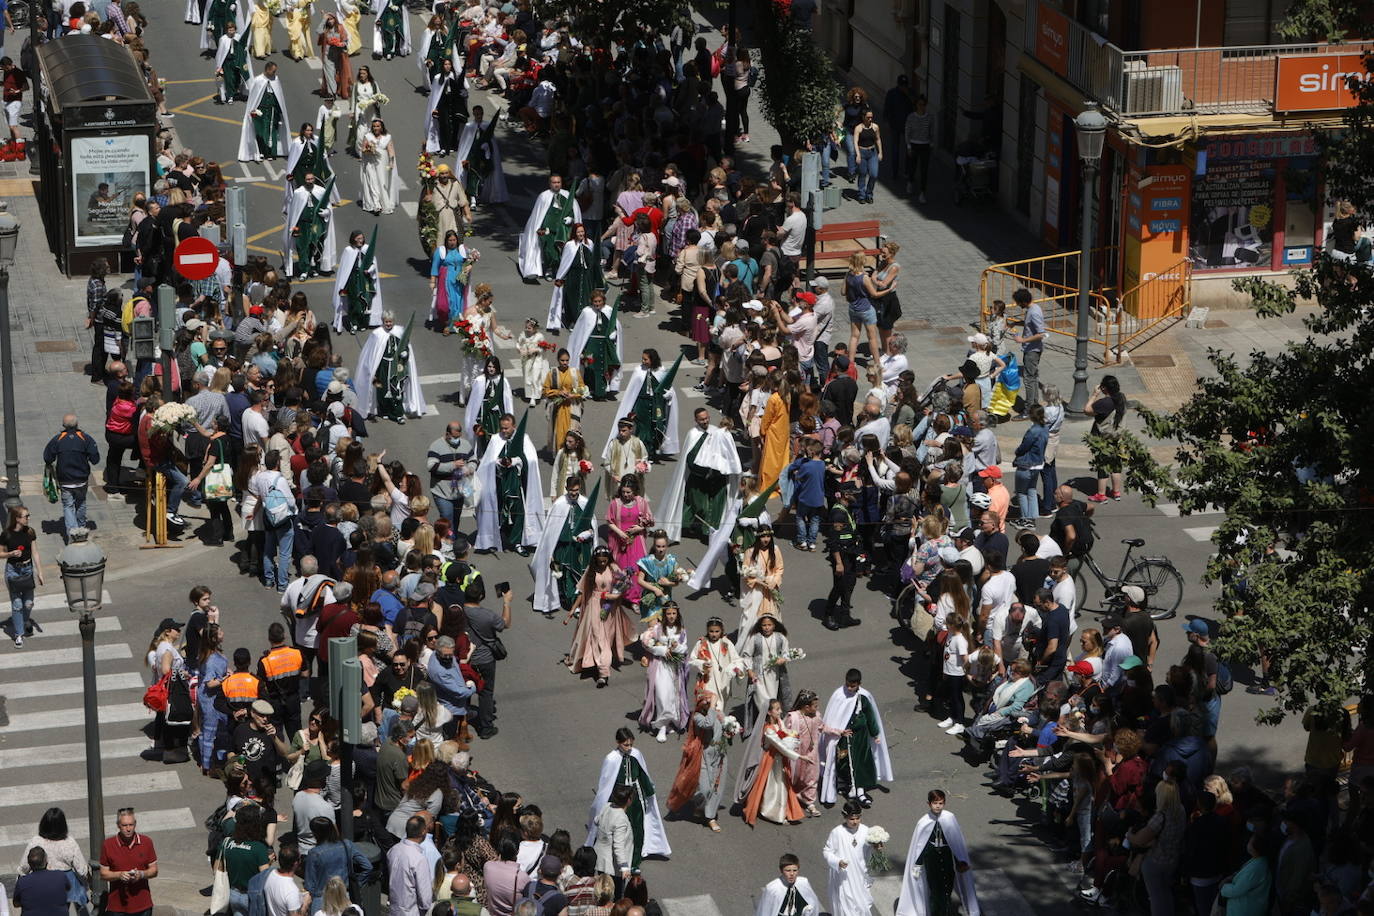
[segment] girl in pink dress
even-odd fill
[[[804,689],[798,693],[792,709],[784,719],[783,725],[786,730],[797,735],[799,739],[798,758],[792,762],[791,771],[792,786],[796,792],[800,803],[808,816],[820,816],[821,812],[816,806],[817,786],[820,768],[818,751],[822,720],[818,714],[818,696],[814,691]]]
[[[638,561],[647,554],[643,535],[654,527],[654,519],[647,499],[641,495],[638,475],[626,474],[620,482],[617,496],[611,500],[607,512],[607,520],[610,530],[609,544],[615,564],[622,569],[632,570],[637,568]],[[633,577],[624,597],[627,604],[634,605],[639,601],[643,589]]]
[[[610,551],[605,546],[595,549],[591,563],[581,579],[577,598],[565,624],[575,615],[578,620],[571,648],[564,661],[575,675],[595,669],[597,689],[606,687],[612,666],[618,667],[628,647],[636,638],[634,620],[625,612],[622,587],[628,580],[621,569],[612,562]]]

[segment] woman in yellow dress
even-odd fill
[[[253,7],[251,24],[252,28],[252,52],[255,58],[262,60],[275,51],[272,39],[272,26],[274,18],[268,9],[268,0],[257,0]]]
[[[570,357],[567,349],[559,349],[557,357],[557,367],[548,372],[543,382],[542,396],[550,406],[550,448],[561,446],[569,430],[580,428],[580,419],[584,388],[580,373],[577,369],[570,366]]]
[[[350,57],[358,54],[362,46],[361,38],[358,26],[361,16],[361,6],[358,0],[336,0],[339,18],[343,25],[347,39],[345,53]]]
[[[292,0],[285,15],[285,22],[289,40],[287,56],[296,61],[300,61],[313,56],[313,49],[309,36],[311,20],[310,11],[310,0]]]
[[[759,427],[762,444],[759,479],[761,491],[766,490],[776,482],[788,461],[790,437],[790,424],[787,404],[779,391],[780,372],[773,372],[767,378],[766,385],[770,392]]]

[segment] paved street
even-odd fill
[[[223,795],[191,765],[172,767],[142,759],[148,713],[141,706],[148,639],[158,619],[184,614],[191,585],[209,584],[225,617],[228,647],[264,648],[277,597],[234,569],[231,548],[207,549],[188,535],[179,549],[139,552],[134,504],[92,492],[99,539],[111,555],[107,600],[97,636],[106,813],[134,804],[163,861],[154,898],[191,916],[205,907],[204,819]],[[988,793],[985,776],[956,755],[960,745],[913,708],[910,636],[892,625],[885,596],[867,591],[855,601],[863,625],[831,634],[820,627],[820,609],[831,580],[822,557],[786,549],[783,615],[794,644],[808,655],[791,673],[792,686],[830,694],[850,666],[862,668],[886,723],[896,777],[866,818],[892,833],[891,859],[899,863],[929,788],[944,787],[971,843],[984,912],[1000,915],[1049,914],[1064,906],[1073,880],[1038,828],[1039,802],[1002,800]],[[543,807],[546,828],[567,827],[579,844],[600,760],[611,746],[613,732],[638,713],[644,692],[644,669],[626,665],[604,691],[572,678],[559,663],[572,630],[529,611],[526,562],[513,555],[479,561],[488,583],[509,579],[520,596],[499,675],[500,735],[474,746],[474,765],[495,783]],[[0,871],[10,871],[47,806],[63,805],[77,835],[86,834],[79,643],[52,567],[36,618],[45,629],[20,651],[0,639],[0,689],[8,719],[0,727]],[[11,287],[19,355],[21,455],[26,499],[44,523],[43,549],[49,561],[60,547],[55,513],[38,492],[38,455],[64,410],[76,410],[91,431],[102,427],[103,391],[78,374],[90,342],[82,329],[84,280],[60,280],[45,254],[36,208],[16,170],[0,183],[26,227]],[[885,185],[874,208],[847,202],[827,219],[879,218],[903,246],[905,320],[918,377],[932,377],[962,360],[962,336],[977,313],[978,272],[989,263],[1041,253],[992,211],[956,208],[947,189],[922,208],[894,197]],[[402,322],[415,311],[417,357],[432,415],[401,427],[377,422],[369,446],[420,470],[426,446],[455,415],[456,344],[420,328],[429,306],[427,267],[415,234],[415,156],[424,109],[415,58],[373,62],[366,53],[353,61],[371,66],[391,101],[384,112],[399,151],[403,206],[395,214],[375,219],[350,203],[334,214],[337,237],[381,223],[379,260],[386,300]],[[825,884],[820,849],[839,812],[791,828],[724,817],[720,836],[685,821],[668,824],[673,860],[646,864],[646,879],[671,916],[742,916],[753,911],[753,895],[774,876],[778,854],[795,851],[819,891]],[[225,175],[249,190],[252,252],[279,258],[282,163],[233,163],[243,107],[212,104],[211,63],[191,53],[193,30],[164,5],[150,37],[182,145],[225,164]],[[1115,574],[1125,536],[1145,538],[1148,553],[1172,557],[1188,582],[1179,619],[1161,624],[1160,666],[1182,657],[1185,613],[1211,617],[1209,592],[1199,584],[1218,516],[1179,518],[1169,505],[1151,509],[1131,496],[1100,508],[1098,560]],[[500,323],[515,333],[525,317],[545,314],[550,286],[521,284],[513,265],[517,235],[543,182],[542,151],[520,135],[498,132],[512,197],[509,206],[479,210],[474,245],[484,253],[474,278],[493,284]],[[1264,701],[1237,688],[1224,702],[1220,768],[1248,763],[1266,786],[1301,766],[1304,735],[1296,724],[1260,731],[1252,720]],[[1226,314],[1221,328],[1171,331],[1168,347],[1201,370],[1205,345],[1234,349],[1273,345],[1296,330],[1291,322],[1255,328],[1252,316]],[[319,69],[278,55],[293,123],[314,119]],[[651,344],[671,356],[685,339],[658,326],[655,319],[625,318],[626,357]],[[639,742],[662,796],[671,783],[680,752],[679,738],[659,746],[646,734]],[[761,172],[773,134],[755,111],[752,143],[740,148],[745,171]],[[1079,423],[1066,427],[1060,479],[1085,473]],[[713,593],[683,603],[693,638],[711,614],[732,615]],[[598,454],[615,405],[590,404],[583,424]],[[340,152],[333,160],[343,197],[353,201],[359,188],[357,160]],[[1041,379],[1069,387],[1070,356],[1050,352]],[[1129,367],[1115,370],[1130,397],[1150,398],[1149,378]],[[302,284],[322,321],[329,313],[330,279]],[[684,364],[677,391],[688,408],[702,401],[691,388],[702,373]],[[887,875],[876,886],[880,913],[890,913],[898,879]],[[656,503],[672,470],[670,465],[651,472],[648,494]],[[542,444],[546,420],[540,410],[530,416],[531,437]],[[1012,424],[1000,430],[1007,456],[1023,431]],[[675,549],[680,558],[699,560],[704,547],[690,541]],[[514,345],[498,339],[497,350],[513,377]],[[337,348],[353,364],[358,344],[343,340]],[[472,102],[500,107],[477,91]],[[204,512],[185,512],[199,526]]]

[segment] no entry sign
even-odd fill
[[[218,260],[218,253],[216,245],[208,239],[199,236],[189,238],[179,243],[174,250],[174,267],[179,274],[189,280],[199,280],[207,278],[214,273]]]

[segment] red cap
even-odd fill
[[[798,300],[814,306],[817,301],[817,297],[815,294],[808,292],[799,292],[793,297]]]
[[[984,478],[1001,479],[1003,476],[1002,470],[997,466],[987,466],[979,472],[979,476]]]
[[[1082,676],[1093,676],[1094,670],[1091,664],[1087,660],[1082,660],[1074,663],[1068,666],[1067,670],[1072,673]]]
[[[255,305],[250,307],[249,311],[249,315],[253,317],[260,317],[265,314],[265,308],[261,305]]]

